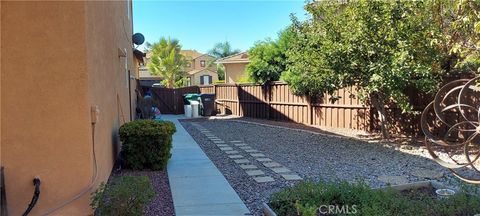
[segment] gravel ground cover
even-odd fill
[[[244,152],[242,154],[246,159],[250,159],[255,166],[262,167],[262,171],[276,180],[272,182],[258,183],[249,176],[230,158],[209,139],[190,123],[194,122],[206,129],[227,143],[232,140],[242,141],[274,161],[279,163],[296,173],[306,180],[315,180],[324,179],[330,181],[346,180],[348,181],[363,180],[373,187],[381,187],[390,184],[397,184],[427,180],[432,178],[444,181],[446,176],[450,175],[442,167],[422,156],[396,150],[394,147],[378,143],[370,143],[359,140],[316,134],[285,128],[272,127],[222,119],[197,119],[193,120],[183,120],[182,124],[224,175],[254,215],[260,215],[261,202],[266,202],[270,194],[299,181],[288,181],[264,166]],[[234,146],[235,150],[241,150]]]
[[[117,172],[110,178],[114,178],[120,176],[147,176],[150,180],[153,187],[155,191],[156,195],[152,202],[144,209],[145,216],[171,216],[175,215],[174,207],[170,188],[167,171],[138,171],[126,170],[122,170]]]

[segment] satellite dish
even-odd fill
[[[144,34],[139,33],[135,33],[132,37],[132,42],[137,45],[140,45],[144,43],[145,39],[146,38],[142,35]]]

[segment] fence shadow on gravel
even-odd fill
[[[325,94],[321,97],[312,98],[308,96],[294,95],[286,83],[274,82],[267,85],[245,84],[222,84],[207,86],[193,86],[173,89],[163,88],[149,88],[158,104],[160,111],[164,114],[184,114],[184,109],[182,96],[187,93],[208,93],[215,94],[216,100],[215,110],[219,113],[244,117],[290,122],[323,127],[354,129],[369,132],[378,131],[380,127],[377,112],[370,104],[361,102],[357,96],[359,91],[354,87],[349,87],[338,90],[332,95]],[[400,109],[393,104],[387,104],[386,110],[391,132],[396,133],[416,136],[421,135],[420,124],[420,115],[402,113]],[[409,88],[406,93],[411,99],[411,103],[415,111],[421,112],[432,99],[431,95],[420,93],[413,88]]]

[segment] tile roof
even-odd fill
[[[236,54],[222,58],[217,60],[216,63],[249,63],[249,57],[247,52],[243,52]]]
[[[183,55],[188,56],[186,57],[191,57],[193,59],[197,58],[203,55],[204,55],[204,54],[197,52],[199,51],[193,50],[182,50],[179,52]]]

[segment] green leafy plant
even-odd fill
[[[123,176],[116,179],[114,179],[111,184],[107,185],[102,182],[99,188],[92,194],[90,206],[95,210],[95,215],[106,216],[138,216],[143,215],[144,206],[151,202],[156,195],[148,177],[144,176],[137,177],[131,176]]]
[[[170,151],[172,146],[172,136],[176,131],[175,125],[171,122],[166,121],[146,120],[134,120],[136,121],[128,122],[120,127],[120,138],[122,142],[122,152],[125,162],[125,167],[138,170],[144,169],[163,170],[166,166],[171,155]]]
[[[165,78],[166,82],[166,86],[169,88],[174,88],[175,82],[180,77],[185,77],[184,68],[187,64],[186,58],[180,53],[181,49],[181,45],[177,39],[173,39],[167,38],[162,37],[159,41],[153,44],[147,44],[149,50],[151,54],[150,61],[147,66],[150,71],[153,75],[161,75]]]
[[[331,204],[344,210],[336,215],[348,215],[347,209],[356,215],[366,215],[370,216],[375,215],[423,215],[427,216],[432,215],[473,215],[480,212],[480,197],[461,192],[447,199],[439,199],[433,196],[428,196],[412,197],[407,194],[401,193],[392,189],[378,190],[372,189],[363,182],[351,183],[345,181],[339,182],[329,182],[321,181],[319,182],[304,182],[276,193],[271,196],[269,202],[270,207],[279,215],[284,216],[305,215],[317,215],[323,206],[324,213]]]
[[[286,70],[287,61],[286,52],[289,47],[289,45],[294,39],[294,35],[291,28],[287,28],[279,33],[279,38],[273,41],[269,39],[262,41],[257,42],[249,51],[249,57],[250,63],[247,65],[246,70],[250,78],[256,83],[264,84],[273,81],[279,81],[281,74]]]

